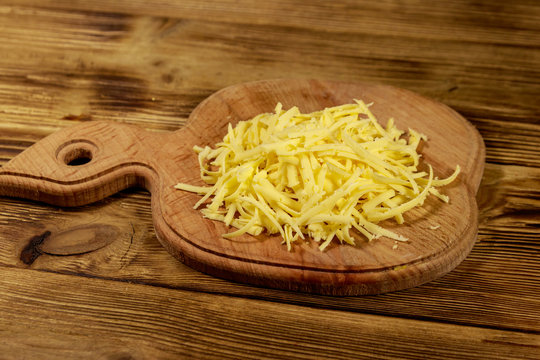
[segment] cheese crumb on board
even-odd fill
[[[319,243],[319,250],[323,250],[333,241],[354,245],[358,233],[370,240],[383,236],[398,241],[408,241],[405,237],[379,226],[380,221],[393,218],[399,225],[404,223],[404,213],[417,206],[421,206],[430,193],[447,203],[450,199],[435,188],[446,185],[457,177],[460,171],[459,165],[447,179],[436,179],[429,164],[429,172],[418,171],[421,155],[416,152],[421,140],[428,139],[423,135],[409,128],[407,139],[403,137],[405,133],[395,127],[393,119],[389,119],[385,127],[381,126],[364,101],[356,100],[352,103],[304,114],[295,106],[285,111],[279,102],[273,113],[262,113],[247,121],[241,121],[234,127],[229,123],[227,135],[213,147],[193,147],[198,156],[201,179],[209,186],[201,186],[179,183],[175,188],[203,195],[193,208],[205,207],[200,210],[206,218],[220,221],[237,229],[222,236],[229,238],[247,233],[253,235],[279,233],[290,251],[295,242],[308,237]]]

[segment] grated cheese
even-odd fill
[[[273,113],[260,114],[247,121],[240,121],[234,128],[230,123],[224,139],[213,148],[196,146],[194,150],[198,155],[201,179],[210,186],[198,186],[180,183],[175,188],[203,195],[194,208],[206,205],[201,211],[206,218],[221,221],[238,229],[222,236],[229,238],[245,234],[258,235],[265,231],[269,234],[280,234],[289,251],[293,243],[308,236],[318,243],[321,251],[336,239],[341,243],[355,245],[355,234],[360,233],[369,240],[383,236],[398,241],[408,241],[405,237],[376,225],[381,221],[393,218],[399,224],[404,223],[403,213],[423,204],[428,195],[433,195],[445,202],[450,200],[435,188],[453,182],[461,170],[458,165],[452,175],[445,179],[436,179],[429,164],[429,173],[417,170],[421,155],[416,152],[421,140],[428,140],[425,136],[409,128],[408,139],[403,138],[404,132],[395,127],[393,118],[388,121],[386,127],[382,127],[364,102],[356,100],[355,104],[346,104],[303,115],[296,106],[285,111],[279,103]]]

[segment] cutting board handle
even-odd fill
[[[134,186],[141,186],[151,190],[156,181],[157,175],[149,160],[150,149],[160,146],[162,134],[149,132],[132,125],[109,122],[96,121],[81,124],[61,130],[41,140],[17,156],[0,169],[0,196],[10,196],[40,201],[61,206],[78,206],[97,201],[126,188]]]

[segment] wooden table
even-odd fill
[[[540,4],[536,1],[313,1],[164,1],[114,1],[20,0],[0,3],[0,165],[50,133],[81,122],[102,119],[135,124],[153,131],[171,131],[182,127],[193,108],[216,90],[236,83],[269,78],[314,78],[383,83],[406,88],[449,105],[473,123],[484,137],[487,154],[485,173],[477,198],[480,212],[479,238],[469,257],[458,268],[442,278],[416,288],[378,296],[354,297],[329,297],[259,288],[222,280],[192,270],[171,257],[158,243],[151,221],[149,193],[134,188],[92,205],[68,209],[17,199],[0,198],[0,359],[128,359],[195,358],[214,359],[401,358],[540,358],[539,242],[540,200]],[[54,244],[46,244],[47,233],[62,234]]]

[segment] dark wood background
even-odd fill
[[[477,198],[480,212],[479,238],[470,256],[454,271],[438,280],[413,289],[371,297],[327,297],[259,288],[225,281],[196,272],[176,261],[159,245],[152,227],[149,194],[137,189],[125,191],[93,205],[68,210],[18,199],[0,198],[0,358],[5,359],[144,359],[167,358],[244,359],[371,358],[540,358],[540,1],[419,1],[409,0],[349,1],[197,1],[103,1],[22,0],[0,2],[0,166],[48,134],[83,121],[103,119],[136,124],[153,131],[171,131],[182,127],[193,108],[209,95],[226,86],[247,81],[276,78],[313,78],[384,83],[412,90],[451,106],[478,127],[486,145],[486,169]],[[48,232],[57,235],[54,242],[47,242]]]

